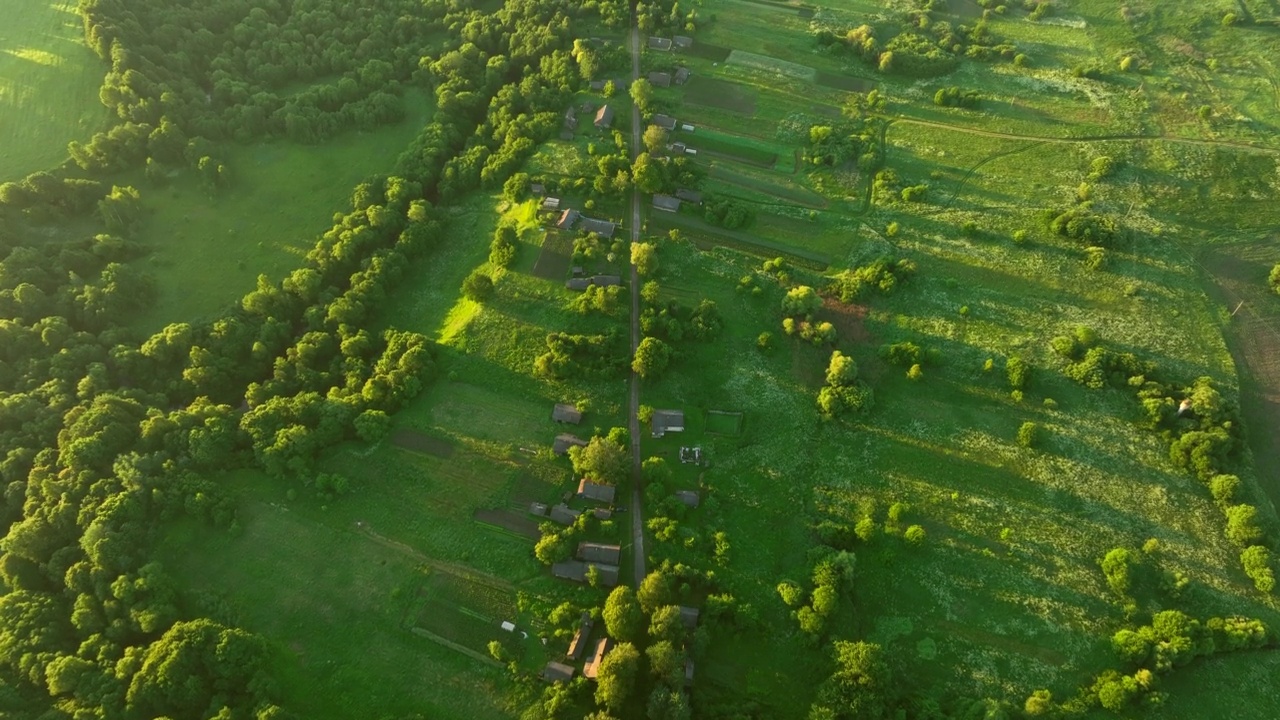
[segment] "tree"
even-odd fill
[[[1035,422],[1029,421],[1022,423],[1017,432],[1017,444],[1025,448],[1033,448],[1037,443],[1039,432],[1039,427]]]
[[[1121,596],[1127,595],[1131,586],[1131,566],[1135,564],[1132,553],[1127,548],[1116,548],[1109,551],[1105,557],[1101,560],[1100,564],[1109,585],[1114,592]]]
[[[644,628],[644,615],[634,593],[628,586],[619,586],[612,591],[606,601],[603,612],[603,616],[608,634],[617,641],[629,641],[638,639]]]
[[[633,690],[639,666],[640,655],[635,646],[628,642],[622,642],[606,655],[599,665],[595,698],[597,703],[616,713],[624,709]]]
[[[651,124],[645,130],[643,136],[643,143],[651,155],[658,155],[666,147],[668,139],[668,131],[664,128],[660,126]]]
[[[671,347],[657,337],[645,337],[637,348],[632,364],[632,369],[641,377],[647,379],[658,376],[669,364],[672,353]]]
[[[655,689],[650,696],[647,708],[647,719],[652,720],[688,720],[693,716],[684,693],[678,690],[660,687]]]
[[[782,302],[782,311],[785,316],[809,316],[821,306],[822,300],[813,287],[801,285],[789,290]]]
[[[643,276],[650,275],[657,270],[656,244],[648,243],[636,242],[631,244],[631,263],[636,266],[638,273]]]
[[[772,332],[764,331],[757,337],[756,346],[760,351],[765,352],[771,349],[773,345],[773,337]]]
[[[649,573],[641,583],[637,592],[637,598],[642,609],[646,613],[652,614],[660,608],[672,604],[675,599],[675,595],[670,576],[660,570],[656,570]]]
[[[383,410],[367,409],[356,417],[353,423],[358,437],[365,442],[377,442],[385,438],[390,429],[391,423],[390,417]]]
[[[652,674],[660,681],[671,687],[679,687],[683,685],[685,653],[678,646],[667,640],[661,640],[650,645],[646,652]]]
[[[804,590],[796,583],[788,580],[784,580],[777,585],[776,589],[784,604],[791,607],[797,607],[804,603],[806,595]]]
[[[596,436],[590,440],[586,446],[570,448],[569,455],[574,471],[579,475],[596,479],[608,483],[617,484],[626,479],[630,470],[629,457],[625,448],[607,438]]]
[[[630,85],[630,95],[633,101],[642,114],[649,114],[652,101],[653,101],[653,88],[647,79],[643,78],[638,78]]]
[[[1026,700],[1024,706],[1024,712],[1029,717],[1040,717],[1048,715],[1053,710],[1052,700],[1052,696],[1049,690],[1045,689],[1041,689],[1033,692]]]
[[[825,707],[836,713],[833,717],[854,718],[861,720],[878,720],[888,717],[892,703],[892,676],[880,645],[864,642],[835,641],[834,646],[836,670],[823,684],[819,691],[815,707]]]
[[[1280,294],[1280,263],[1277,263],[1270,271],[1268,280],[1272,290],[1279,294]]]
[[[911,525],[905,530],[904,537],[907,542],[913,545],[922,545],[926,538],[926,532],[922,526],[918,525]]]
[[[850,357],[835,349],[831,356],[826,375],[826,383],[831,386],[838,387],[852,385],[857,379],[858,370],[856,362]]]
[[[631,175],[635,185],[642,193],[651,194],[661,192],[667,180],[663,164],[654,160],[648,153],[641,153],[636,158],[632,167]]]
[[[1235,544],[1242,547],[1256,543],[1263,538],[1263,532],[1256,522],[1257,511],[1256,507],[1245,504],[1239,504],[1226,508],[1227,523],[1225,533],[1227,538]]]
[[[492,296],[494,288],[494,283],[492,278],[488,274],[475,270],[466,277],[462,286],[462,291],[465,297],[476,302],[482,302]]]
[[[685,631],[679,607],[675,605],[665,605],[653,612],[650,620],[649,633],[650,638],[656,642],[665,640],[675,645],[683,639]]]

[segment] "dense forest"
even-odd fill
[[[235,531],[235,504],[210,476],[212,470],[256,465],[286,483],[312,484],[311,464],[320,450],[347,437],[374,438],[388,430],[387,416],[433,381],[433,349],[426,337],[393,329],[374,334],[364,329],[412,260],[451,238],[436,206],[477,186],[499,187],[539,142],[558,126],[559,110],[583,78],[572,56],[572,20],[592,14],[615,26],[630,20],[624,4],[515,1],[484,8],[451,1],[213,0],[209,2],[80,0],[86,40],[109,67],[99,97],[120,119],[113,127],[69,148],[74,164],[0,185],[0,467],[6,535],[0,565],[0,709],[9,718],[281,718],[291,714],[277,705],[268,644],[250,633],[206,619],[198,601],[182,598],[150,553],[158,520],[186,515]],[[219,180],[227,171],[219,157],[226,144],[270,137],[313,144],[350,129],[374,127],[403,117],[403,91],[413,85],[432,89],[439,109],[389,175],[362,183],[297,269],[282,279],[263,276],[237,307],[210,323],[173,323],[152,337],[137,337],[125,325],[152,297],[150,279],[130,262],[149,252],[132,237],[142,219],[140,190],[118,181],[127,170],[191,168]]]

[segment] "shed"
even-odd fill
[[[576,291],[585,291],[591,284],[588,278],[571,278],[565,281],[565,288]]]
[[[597,128],[605,128],[610,127],[613,121],[614,111],[609,105],[603,105],[596,113],[594,123]]]
[[[552,417],[554,421],[564,423],[579,424],[582,419],[582,412],[573,405],[564,403],[558,403],[554,405]]]
[[[571,266],[571,275],[574,277],[580,277],[584,275],[584,270],[582,266]]]
[[[593,232],[603,238],[612,238],[616,228],[616,224],[610,221],[588,218],[583,218],[581,229],[587,232]]]
[[[572,679],[576,673],[576,669],[572,666],[556,661],[551,661],[546,664],[541,674],[541,678],[545,681],[551,683],[566,682]]]
[[[682,188],[676,190],[675,196],[683,201],[695,204],[700,204],[702,201],[702,196],[700,192],[693,190]]]
[[[672,39],[673,46],[680,49],[687,49],[693,46],[694,42],[691,37],[680,35],[675,35]]]
[[[652,414],[650,423],[653,436],[659,438],[668,432],[684,432],[685,426],[684,411],[676,410],[655,410]]]
[[[570,508],[562,503],[554,506],[550,509],[549,518],[554,522],[565,525],[569,525],[573,524],[581,513],[581,511]]]
[[[648,80],[652,86],[664,88],[671,86],[671,75],[665,72],[656,71],[648,73]]]
[[[575,108],[571,106],[567,110],[564,117],[564,128],[571,131],[576,129],[578,121]]]
[[[607,81],[601,80],[596,80],[590,82],[589,86],[590,90],[599,92],[603,90]]]
[[[545,195],[546,191],[544,185],[540,183],[532,183],[530,187],[531,193],[536,196],[541,196]]]
[[[677,212],[681,204],[681,200],[673,196],[662,194],[655,194],[652,201],[654,209],[667,212]]]
[[[597,641],[591,655],[587,660],[583,668],[583,676],[590,679],[596,679],[600,664],[607,654],[612,648],[609,638],[605,637]]]
[[[675,129],[677,122],[676,118],[662,114],[655,114],[652,118],[651,123],[669,131],[673,131]]]
[[[679,606],[681,620],[686,629],[691,630],[696,628],[700,612],[697,608],[686,606]]]
[[[593,628],[593,621],[589,612],[584,611],[581,616],[578,627],[569,645],[566,657],[570,660],[576,661],[581,659],[582,655],[586,648],[588,640]]]
[[[682,503],[689,507],[694,508],[698,507],[700,501],[700,497],[698,493],[694,491],[683,490],[675,493],[675,497]]]
[[[582,542],[578,544],[577,557],[586,562],[614,565],[620,564],[621,550],[620,545],[608,545],[591,542]]]
[[[648,48],[656,50],[667,51],[671,50],[673,44],[671,39],[650,36],[648,39]]]
[[[613,513],[611,509],[603,507],[597,507],[591,511],[597,520],[607,520],[611,518]]]
[[[621,277],[617,275],[595,275],[587,279],[593,284],[602,287],[619,286],[621,283]]]
[[[687,150],[687,145],[682,142],[676,142],[671,145],[671,150],[676,154],[685,154]]]
[[[694,661],[690,658],[686,658],[685,662],[684,683],[686,687],[692,686],[694,675]]]
[[[608,504],[613,504],[616,492],[616,487],[609,485],[597,483],[587,479],[581,479],[577,490],[577,494],[585,499],[592,500]]]
[[[543,210],[554,211],[559,210],[561,201],[559,198],[551,197],[545,197],[541,204],[541,209]]]
[[[696,127],[692,124],[687,123],[683,123],[681,126],[681,130],[685,132],[691,132],[691,133],[696,131]]]
[[[548,515],[549,509],[547,505],[543,503],[534,502],[529,505],[529,513],[541,517],[545,517]]]
[[[556,225],[557,229],[566,230],[571,229],[576,222],[582,217],[579,211],[571,209],[564,209],[561,213]]]
[[[565,433],[556,436],[553,442],[553,452],[557,455],[563,456],[567,454],[570,448],[577,446],[582,447],[587,445],[587,441],[583,440],[575,435]]]
[[[691,71],[686,67],[681,66],[677,68],[674,77],[674,81],[676,85],[683,85],[688,82],[691,76]]]

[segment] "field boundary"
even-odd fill
[[[422,628],[414,627],[410,631],[414,634],[429,640],[449,649],[453,650],[475,660],[495,668],[503,668],[502,664],[494,659],[446,639]]]

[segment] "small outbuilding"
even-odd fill
[[[678,212],[681,204],[681,200],[673,196],[662,194],[654,194],[652,202],[654,208],[661,211],[670,212]]]
[[[583,447],[587,445],[587,441],[583,440],[575,435],[566,433],[555,436],[552,449],[555,454],[561,456],[567,455],[570,448],[575,447]]]
[[[664,88],[670,87],[671,83],[671,75],[666,72],[655,71],[648,74],[648,80],[652,86]]]
[[[692,686],[694,677],[694,661],[690,658],[686,658],[685,662],[684,683],[686,687]]]
[[[563,126],[566,130],[571,131],[576,130],[578,122],[576,109],[572,106],[567,109],[564,118]]]
[[[671,39],[652,36],[648,38],[648,48],[650,49],[662,51],[671,51],[673,44]]]
[[[702,200],[702,196],[700,192],[688,189],[681,188],[676,191],[675,196],[683,201],[695,204],[701,204]]]
[[[529,513],[536,516],[545,517],[548,515],[549,509],[547,505],[543,503],[534,502],[529,505]]]
[[[691,508],[696,508],[700,503],[700,497],[698,493],[694,491],[683,490],[675,493],[675,497],[683,504]]]
[[[616,487],[611,485],[596,483],[588,479],[581,479],[576,493],[582,498],[608,504],[613,504],[616,493]]]
[[[697,608],[686,606],[679,606],[680,617],[685,629],[692,630],[696,629],[700,612]]]
[[[572,638],[565,658],[575,661],[580,660],[587,646],[588,641],[593,628],[593,620],[589,612],[584,611],[580,618],[579,625]]]
[[[653,437],[658,438],[663,437],[666,432],[683,432],[685,428],[685,420],[683,411],[677,410],[654,410],[651,417],[650,424]]]
[[[560,209],[561,200],[559,198],[551,197],[547,197],[542,200],[541,209],[545,211],[556,211]]]
[[[564,525],[569,525],[573,524],[581,513],[581,511],[573,509],[562,503],[556,505],[551,508],[548,516],[551,521]]]
[[[679,453],[680,462],[684,464],[701,464],[704,457],[701,446],[695,446],[693,447],[681,447]]]
[[[595,127],[602,129],[611,127],[614,116],[614,110],[608,105],[604,105],[596,111],[594,123]]]
[[[577,670],[572,666],[556,661],[549,661],[540,675],[544,681],[551,683],[566,682],[571,681]]]
[[[558,403],[554,405],[552,418],[555,422],[577,424],[581,422],[583,413],[573,405],[565,403]]]
[[[677,68],[674,77],[674,81],[676,85],[683,85],[688,82],[691,76],[691,71],[686,67],[681,66]]]
[[[681,35],[675,35],[672,39],[672,43],[676,49],[687,49],[692,47],[694,43],[693,38]]]
[[[546,195],[546,190],[544,185],[540,183],[531,183],[530,190],[533,195],[540,197]]]
[[[610,508],[598,507],[591,510],[595,518],[602,521],[610,519],[614,513]]]
[[[654,114],[650,122],[668,131],[673,131],[677,124],[677,119],[673,117],[663,114]]]
[[[589,86],[591,91],[597,91],[595,92],[603,91],[606,81],[602,80],[595,80],[590,82]]]
[[[608,653],[612,648],[609,638],[605,637],[597,641],[591,655],[583,666],[583,676],[589,679],[596,679],[600,664]]]
[[[581,560],[592,563],[601,563],[611,565],[616,565],[620,564],[621,550],[620,545],[609,545],[591,542],[580,542],[577,549],[577,557]]]
[[[576,222],[581,218],[581,212],[571,209],[564,209],[561,213],[556,225],[557,229],[566,230],[571,229]]]
[[[588,278],[575,277],[566,280],[565,285],[567,289],[580,292],[586,290],[591,284]]]

